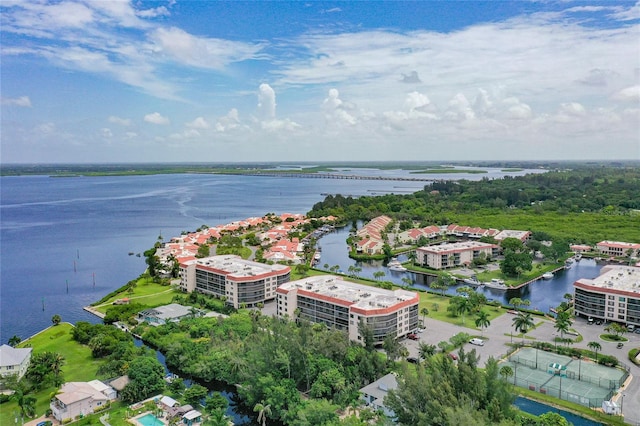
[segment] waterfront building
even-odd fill
[[[15,375],[19,381],[25,374],[30,363],[32,348],[15,348],[5,344],[0,346],[0,377],[5,377]]]
[[[446,235],[459,237],[462,238],[478,239],[484,237],[495,237],[501,232],[496,229],[486,229],[478,227],[473,227],[454,224],[451,224],[446,227],[445,231]]]
[[[573,253],[580,254],[592,251],[593,247],[589,245],[579,244],[573,244],[575,245],[570,245],[570,249]]]
[[[382,250],[385,243],[385,239],[383,235],[385,228],[393,221],[390,217],[382,215],[373,219],[360,229],[356,231],[356,236],[360,239],[356,244],[356,251],[359,253],[365,253],[370,255],[382,253]]]
[[[181,319],[196,316],[198,317],[203,315],[203,312],[195,308],[173,303],[144,310],[137,314],[138,321],[147,323],[154,326],[164,325],[168,322],[179,322]]]
[[[341,277],[330,275],[321,275],[290,282],[282,285],[277,290],[277,317],[299,317],[314,323],[322,323],[330,328],[347,331],[350,340],[363,344],[358,328],[361,321],[372,329],[375,344],[382,344],[386,336],[402,337],[416,330],[418,326],[419,313],[418,311],[419,297],[417,293],[404,290],[388,290],[345,281]]]
[[[219,255],[184,262],[180,264],[180,289],[185,292],[197,292],[225,299],[227,304],[231,305],[236,309],[242,306],[250,307],[266,301],[275,299],[277,287],[289,281],[291,269],[289,266],[279,264],[269,265],[243,259],[239,256],[233,255]]]
[[[433,246],[427,246],[416,249],[416,263],[434,269],[442,269],[455,267],[471,264],[473,260],[482,254],[488,259],[497,255],[499,251],[499,247],[494,244],[478,242],[479,241],[466,241],[464,242],[451,243]]]
[[[115,390],[99,381],[95,380],[90,382],[71,382],[63,384],[59,392],[55,394],[50,404],[53,417],[61,423],[66,423],[78,417],[83,417],[92,413],[106,404],[111,400],[115,399],[116,394]]]
[[[598,252],[604,255],[616,257],[625,257],[630,255],[632,257],[638,257],[640,250],[640,244],[634,243],[611,241],[602,241],[596,244],[596,248]]]
[[[442,232],[441,228],[435,225],[431,225],[423,228],[413,228],[402,232],[398,234],[398,238],[402,243],[407,244],[417,244],[418,239],[424,237],[430,240],[435,239],[441,236]]]
[[[514,238],[518,239],[524,243],[528,241],[531,235],[531,231],[511,230],[502,230],[494,236],[494,239],[499,242],[507,238]]]
[[[636,267],[616,265],[608,265],[603,267],[599,276],[593,279],[582,278],[574,283],[574,307],[576,315],[623,323],[629,325],[640,326],[640,268]]]

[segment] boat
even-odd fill
[[[576,253],[574,257],[575,260],[578,261],[582,258],[582,257],[581,253]]]
[[[542,278],[546,280],[552,279],[554,276],[555,275],[551,272],[547,272],[542,275]]]
[[[463,282],[471,286],[481,287],[485,284],[484,283],[480,281],[474,276],[469,278],[463,279]]]
[[[388,269],[392,271],[402,272],[406,272],[407,268],[403,266],[401,262],[395,259],[392,259],[387,265]]]
[[[492,279],[488,282],[483,283],[485,287],[500,290],[507,290],[508,288],[504,283],[504,281],[500,279],[494,279],[496,278]]]

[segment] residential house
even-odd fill
[[[0,346],[0,377],[5,377],[13,375],[16,375],[18,380],[22,378],[26,372],[30,363],[32,348],[15,348],[5,344]]]
[[[93,380],[92,382],[71,382],[63,384],[60,390],[52,399],[50,405],[53,417],[60,422],[66,423],[70,420],[83,417],[90,414],[104,407],[110,401],[115,398],[115,390],[109,386],[104,385],[100,381],[98,385]]]
[[[137,317],[138,321],[147,323],[154,326],[163,325],[169,322],[178,322],[182,319],[194,316],[202,316],[203,312],[192,307],[189,307],[173,303],[166,305],[153,308],[147,309],[138,313]]]
[[[384,405],[384,399],[390,390],[396,390],[398,386],[396,377],[394,373],[390,373],[360,389],[361,398],[364,402],[366,406],[370,407],[375,411],[382,410],[387,417],[391,418],[395,418],[395,413]]]

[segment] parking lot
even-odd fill
[[[511,337],[510,333],[514,332],[512,320],[514,315],[506,313],[491,321],[491,325],[482,333],[478,330],[473,328],[460,326],[427,318],[424,331],[417,334],[418,340],[404,339],[403,344],[408,348],[410,357],[419,358],[418,345],[422,342],[435,345],[442,341],[447,341],[457,333],[464,332],[473,337],[480,337],[484,342],[483,346],[474,345],[469,343],[464,345],[464,350],[468,352],[474,349],[479,357],[479,366],[484,367],[489,358],[501,359],[506,355],[509,348],[508,343],[522,341],[522,337]],[[608,324],[589,324],[586,319],[577,318],[572,326],[582,337],[581,342],[571,345],[576,348],[588,349],[588,342],[598,342],[602,348],[598,353],[612,355],[619,359],[629,369],[630,377],[618,394],[613,398],[622,406],[626,421],[632,424],[640,424],[640,382],[637,378],[640,374],[640,368],[629,361],[628,354],[630,349],[640,347],[640,333],[626,332],[623,336],[628,339],[621,348],[617,348],[617,343],[602,340],[599,336],[607,332],[604,329]],[[553,321],[536,317],[535,322],[538,326],[526,334],[525,342],[553,342],[555,337],[559,337],[560,333],[555,330]],[[467,324],[472,325],[472,321],[468,320]]]

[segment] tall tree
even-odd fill
[[[429,312],[428,308],[424,307],[423,306],[420,310],[420,314],[421,314],[423,318],[422,325],[423,323],[423,327],[426,326],[426,318],[429,314]]]
[[[60,325],[59,324],[62,320],[61,316],[58,314],[54,314],[56,315],[53,315],[51,320],[54,326]]]
[[[523,334],[523,344],[524,342],[524,337],[529,330],[534,326],[533,318],[531,314],[527,312],[520,312],[512,319],[515,329]]]
[[[592,350],[595,352],[595,360],[597,364],[597,357],[598,351],[602,349],[602,348],[601,344],[595,341],[590,341],[587,346]]]
[[[482,311],[478,312],[476,317],[475,324],[476,326],[481,328],[481,329],[482,335],[486,327],[490,326],[489,316],[486,312],[481,310]]]

